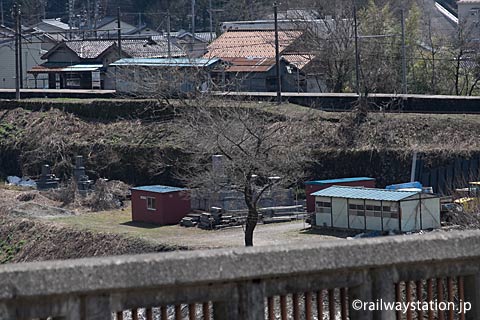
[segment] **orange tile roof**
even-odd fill
[[[275,32],[267,29],[266,31],[228,31],[224,33],[211,44],[208,47],[208,51],[204,57],[209,58],[213,57],[224,58],[234,58],[238,57],[243,58],[270,58],[275,57]],[[302,35],[302,31],[279,31],[279,48],[281,52],[289,46],[298,38]]]

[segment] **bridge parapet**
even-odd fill
[[[139,319],[237,319],[242,320],[273,319],[277,317],[299,319],[372,319],[410,319],[431,316],[435,319],[480,319],[480,231],[462,232],[435,232],[419,236],[403,236],[345,241],[325,241],[310,245],[262,247],[167,253],[4,265],[0,267],[0,319]],[[389,302],[432,301],[457,303],[462,300],[471,303],[472,309],[464,315],[453,311],[420,310],[403,313],[395,310],[354,310],[352,303],[357,299],[366,302]]]

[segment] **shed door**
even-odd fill
[[[420,230],[420,202],[417,198],[412,200],[402,201],[401,204],[401,231],[406,232]]]
[[[351,199],[348,202],[349,225],[351,229],[364,230],[365,228],[365,200]]]
[[[333,198],[332,201],[332,211],[333,223],[333,227],[342,228],[348,228],[347,203],[347,199],[337,198]]]
[[[382,204],[382,210],[383,230],[387,231],[388,230],[399,230],[399,207],[397,202],[393,202],[383,201]]]
[[[332,221],[332,209],[331,198],[327,197],[315,197],[315,213],[316,211],[315,220],[315,224],[318,226],[322,226],[331,227]]]
[[[422,199],[421,207],[422,213],[422,229],[439,228],[440,226],[440,198],[431,198],[429,199]]]

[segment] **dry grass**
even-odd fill
[[[203,230],[198,228],[186,228],[178,225],[166,226],[157,226],[148,224],[136,223],[131,223],[131,209],[128,208],[124,210],[120,210],[85,214],[69,217],[56,218],[52,220],[56,223],[82,230],[92,230],[96,232],[100,232],[115,233],[124,236],[143,239],[172,246],[178,246],[187,247],[193,249],[204,249],[232,247],[244,247],[244,232],[242,227],[238,227],[218,230],[214,231]],[[322,241],[338,238],[313,234],[304,233],[303,229],[308,226],[302,221],[298,222],[262,225],[257,226],[254,237],[256,246],[271,245],[281,245],[297,243],[311,243],[317,241]]]

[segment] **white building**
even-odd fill
[[[460,25],[466,29],[468,33],[468,38],[473,39],[480,40],[480,0],[461,0],[457,2],[458,8],[458,16]]]
[[[26,72],[41,62],[41,57],[45,52],[42,48],[43,45],[47,43],[44,36],[25,35],[22,39],[22,66],[21,70],[23,85],[24,88],[35,88],[35,78],[31,75]],[[15,66],[15,42],[13,37],[0,39],[0,63],[2,67],[0,70],[0,89],[10,89],[15,88],[16,79]],[[48,77],[37,77],[37,88],[46,88],[48,85]]]
[[[316,199],[316,211],[313,226],[360,230],[397,231],[408,232],[440,227],[440,198],[435,195],[422,193],[418,191],[397,191],[357,187],[333,186],[312,194]]]

